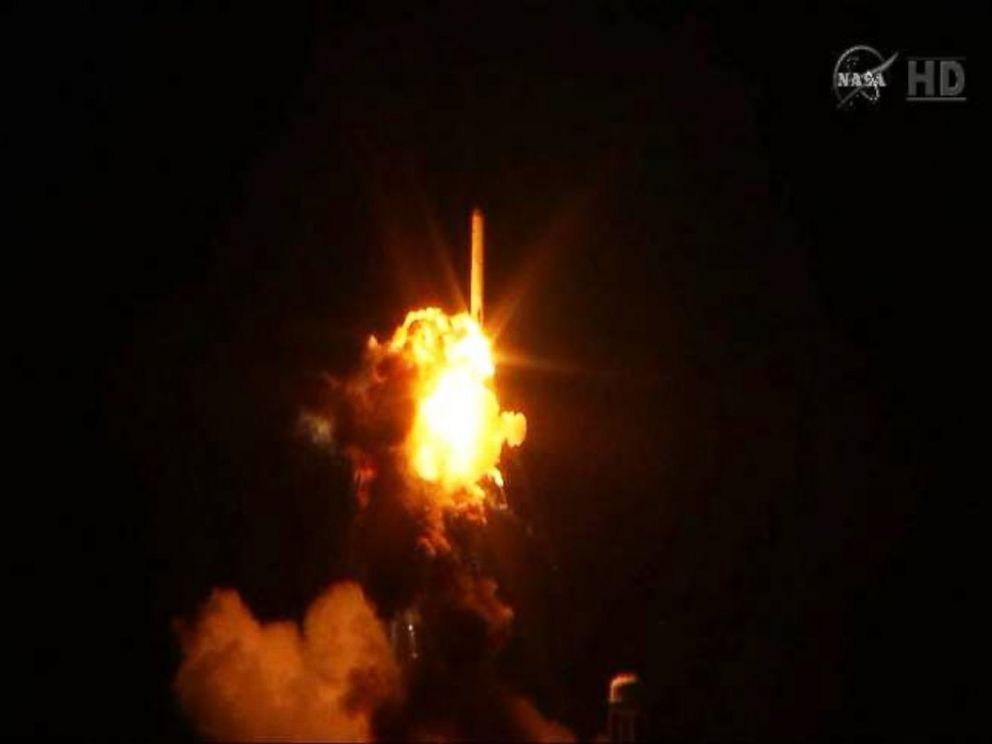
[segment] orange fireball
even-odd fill
[[[493,383],[495,369],[491,343],[478,322],[466,313],[448,315],[435,307],[409,312],[404,322],[385,346],[387,353],[400,355],[415,368],[415,418],[404,446],[410,475],[434,486],[452,506],[479,505],[486,499],[483,484],[488,481],[502,486],[502,476],[497,466],[504,445],[517,446],[526,438],[526,420],[522,414],[501,410]],[[378,345],[373,337],[372,346]]]

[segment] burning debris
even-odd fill
[[[523,414],[501,410],[495,388],[492,346],[482,327],[482,214],[472,214],[471,312],[450,315],[435,307],[410,312],[388,340],[369,339],[360,371],[348,379],[328,379],[326,403],[304,415],[313,442],[346,455],[352,467],[359,510],[349,538],[357,583],[333,585],[308,611],[301,630],[292,623],[258,624],[234,591],[216,591],[195,623],[180,627],[184,658],[175,682],[179,700],[203,736],[226,739],[443,739],[560,740],[572,738],[566,728],[545,720],[530,702],[510,692],[497,678],[493,661],[509,637],[514,612],[500,597],[496,582],[482,573],[473,554],[475,535],[485,522],[487,510],[505,505],[499,460],[504,448],[520,446],[527,432]]]

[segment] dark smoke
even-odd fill
[[[372,345],[359,372],[345,380],[331,379],[302,419],[313,442],[347,457],[352,467],[359,510],[349,533],[349,558],[357,584],[334,588],[311,608],[302,633],[291,624],[259,625],[234,594],[215,594],[197,624],[183,632],[184,660],[176,682],[180,700],[203,734],[217,738],[373,738],[389,740],[443,740],[560,741],[574,738],[566,728],[545,719],[531,702],[511,692],[499,678],[497,660],[510,637],[514,612],[501,598],[496,581],[482,574],[474,552],[474,535],[484,527],[483,515],[446,508],[431,490],[435,486],[410,477],[402,446],[414,422],[416,370],[403,355]],[[383,631],[399,613],[414,609],[419,619],[417,658],[396,660]],[[333,638],[338,633],[350,634],[351,643]]]
[[[415,407],[414,374],[401,354],[369,354],[364,367],[352,379],[330,382],[323,409],[317,412],[317,419],[329,422],[336,447],[348,455],[358,476],[357,488],[362,509],[351,530],[351,549],[356,575],[386,620],[405,608],[416,606],[421,620],[419,658],[403,670],[407,694],[399,705],[384,705],[372,719],[376,735],[385,739],[447,738],[522,741],[573,739],[567,728],[546,720],[529,701],[510,692],[498,678],[496,662],[511,633],[514,612],[500,597],[496,581],[481,574],[474,552],[475,532],[483,527],[475,516],[439,508],[430,496],[431,485],[409,479],[400,446],[411,428]]]

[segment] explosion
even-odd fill
[[[481,215],[473,214],[473,243],[473,313],[448,314],[434,307],[411,311],[387,341],[370,336],[358,372],[344,379],[326,377],[323,396],[302,416],[312,443],[345,456],[352,466],[358,510],[349,535],[351,571],[357,582],[334,585],[308,610],[302,630],[292,623],[258,623],[233,591],[217,591],[195,623],[179,623],[184,657],[175,682],[180,701],[202,734],[211,738],[232,739],[480,738],[502,740],[570,740],[568,729],[543,718],[534,706],[499,682],[493,661],[506,642],[515,613],[500,597],[497,582],[482,573],[474,546],[488,509],[505,507],[503,476],[498,466],[504,447],[518,447],[527,435],[524,415],[501,409],[494,384],[495,368],[492,344],[481,326],[481,275]]]
[[[405,448],[413,474],[438,487],[437,493],[455,507],[480,505],[485,499],[485,481],[502,488],[503,479],[497,465],[503,445],[518,446],[526,436],[526,418],[520,413],[501,411],[493,386],[494,367],[491,343],[477,322],[466,313],[450,316],[435,307],[411,312],[383,349],[373,336],[369,343],[370,354],[379,361],[396,354],[415,369],[413,388],[416,401],[415,418]]]
[[[359,504],[364,508],[363,529],[381,532],[400,511],[418,523],[404,534],[382,534],[369,549],[380,552],[382,542],[397,544],[416,531],[418,545],[432,554],[451,550],[446,522],[457,517],[484,523],[487,508],[504,508],[504,478],[498,466],[504,447],[518,447],[526,435],[526,418],[520,413],[501,410],[495,388],[492,344],[477,320],[467,313],[449,315],[436,307],[411,311],[386,342],[370,336],[359,371],[345,380],[329,378],[323,402],[307,414],[306,421],[313,440],[330,444],[351,460]]]

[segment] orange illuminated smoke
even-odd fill
[[[410,476],[429,484],[445,506],[478,506],[485,502],[487,483],[502,487],[502,476],[497,466],[503,446],[518,446],[526,436],[526,421],[523,414],[501,410],[493,383],[495,369],[491,342],[477,321],[468,313],[448,315],[435,307],[410,312],[383,349],[374,337],[370,339],[370,350],[400,355],[413,368],[415,409],[414,420],[404,445]]]

